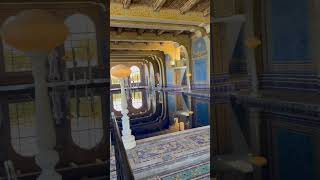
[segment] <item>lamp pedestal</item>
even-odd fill
[[[35,116],[36,120],[36,131],[38,139],[37,142],[39,153],[35,157],[36,162],[42,170],[38,180],[62,180],[62,176],[55,171],[55,165],[59,162],[59,157],[58,153],[54,150],[56,143],[56,138],[54,124],[51,111],[49,98],[48,94],[47,77],[47,71],[46,67],[47,59],[47,53],[34,53],[32,54],[28,54],[32,64],[32,72],[34,80],[35,92],[35,100],[36,112]]]
[[[122,129],[123,127],[122,134],[122,139],[125,149],[131,149],[135,147],[136,145],[135,137],[131,134],[130,124],[129,119],[130,119],[127,114],[128,114],[127,103],[126,95],[124,85],[125,87],[125,78],[120,78],[121,94],[121,105],[122,107],[121,112],[123,116],[122,117]]]

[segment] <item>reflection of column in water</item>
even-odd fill
[[[150,109],[151,103],[150,93],[148,92],[146,92],[147,98],[147,103],[148,111]]]
[[[196,121],[195,123],[196,120],[196,117],[192,115],[195,113],[193,111],[189,111],[189,117],[191,124],[190,122],[190,127],[193,127],[194,129],[195,126]]]
[[[184,126],[186,129],[190,129],[190,126],[191,122],[190,124],[191,120],[190,113],[189,116],[184,117],[184,123],[185,121]]]
[[[180,127],[179,129],[179,125],[178,118],[174,118],[174,123],[171,127],[172,130],[179,131]]]
[[[184,129],[184,122],[180,122],[179,125],[180,132],[181,131],[185,130]]]
[[[158,93],[159,95],[159,103],[163,103],[163,96],[162,92],[159,91]]]
[[[157,102],[156,104],[156,98],[155,91],[152,91],[152,100],[153,114],[156,110],[156,106]]]

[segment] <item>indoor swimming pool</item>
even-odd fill
[[[131,129],[133,134],[137,140],[180,131],[209,125],[209,110],[210,106],[209,98],[201,98],[181,93],[160,91],[156,91],[141,89],[136,89],[134,90],[127,90],[126,92],[130,122]],[[111,97],[111,111],[114,113],[121,130],[121,96],[120,91],[113,91]]]

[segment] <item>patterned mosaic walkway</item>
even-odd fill
[[[172,177],[185,177],[182,179],[193,179],[195,174],[200,173],[198,178],[195,179],[209,179],[208,175],[210,156],[210,130],[209,126],[202,127],[178,132],[177,132],[144,139],[137,141],[137,146],[133,149],[128,151],[128,156],[136,179],[169,179]],[[115,179],[115,160],[113,154],[111,157],[111,179]]]

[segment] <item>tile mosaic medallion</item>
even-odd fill
[[[127,151],[130,163],[136,179],[169,179],[175,175],[184,177],[183,179],[196,179],[200,178],[205,179],[206,173],[209,169],[210,153],[210,127],[208,126],[203,127],[177,132],[144,139],[137,141],[137,146],[133,149]],[[115,168],[115,159],[113,155],[111,157],[111,179],[116,179]]]

